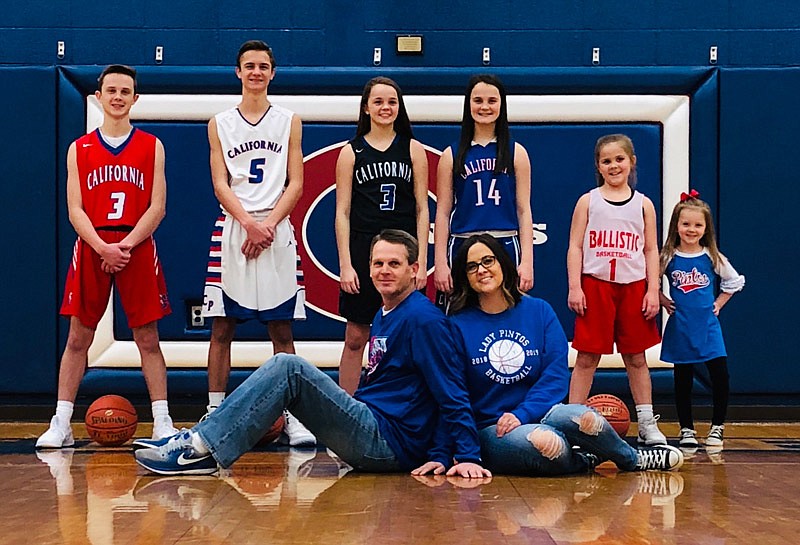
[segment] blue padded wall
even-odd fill
[[[800,368],[793,340],[797,334],[796,302],[800,299],[800,286],[795,278],[800,265],[800,232],[797,228],[797,216],[800,205],[797,165],[798,145],[797,129],[800,124],[800,107],[796,93],[800,86],[800,70],[741,69],[724,72],[721,77],[722,92],[720,102],[720,184],[719,236],[720,248],[747,278],[747,286],[720,314],[728,348],[732,389],[763,393],[797,393],[800,389]]]
[[[5,136],[0,152],[0,198],[6,218],[2,297],[2,314],[0,318],[0,330],[2,337],[2,355],[0,359],[0,387],[4,391],[23,393],[53,390],[55,384],[57,353],[55,341],[58,303],[55,276],[57,211],[56,202],[57,187],[54,160],[56,153],[56,140],[54,132],[56,76],[54,68],[36,67],[0,67],[0,124]]]
[[[100,65],[118,61],[140,67],[142,90],[149,93],[237,93],[238,85],[231,73],[237,48],[244,39],[263,38],[275,47],[279,70],[271,93],[357,93],[368,78],[381,73],[396,78],[407,93],[460,93],[470,73],[489,71],[501,75],[512,93],[570,94],[609,93],[683,94],[691,96],[690,168],[692,186],[698,188],[715,211],[721,248],[748,279],[747,288],[724,309],[721,317],[729,348],[733,393],[781,396],[800,392],[800,368],[795,364],[792,334],[797,283],[781,280],[782,273],[796,270],[798,237],[793,220],[797,204],[795,151],[800,144],[796,129],[800,116],[796,96],[800,83],[800,3],[780,0],[754,5],[735,0],[610,2],[497,0],[490,11],[476,1],[461,2],[461,9],[422,0],[408,0],[399,10],[362,0],[277,0],[266,5],[261,0],[197,0],[188,11],[183,3],[63,0],[33,0],[0,6],[0,96],[5,101],[0,123],[8,137],[0,150],[3,183],[0,194],[6,207],[11,242],[0,324],[4,349],[0,364],[0,394],[55,393],[57,360],[63,345],[66,322],[55,317],[74,234],[65,221],[64,166],[67,144],[84,131],[84,95],[92,90]],[[423,56],[394,55],[396,34],[422,33],[425,47]],[[372,65],[373,47],[383,48],[383,64],[377,68]],[[601,48],[601,66],[591,66],[591,48]],[[709,66],[708,49],[719,46],[717,66]],[[158,66],[153,54],[157,45],[164,46],[164,61]],[[491,65],[481,64],[482,48],[491,47]],[[56,42],[65,41],[66,56],[56,58]]]

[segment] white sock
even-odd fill
[[[73,414],[74,408],[74,403],[69,401],[62,400],[58,400],[57,402],[55,414],[58,418],[59,422],[66,427],[70,427],[70,422]]]
[[[169,416],[168,401],[166,400],[159,400],[151,402],[152,411],[152,415],[154,419],[164,416]]]
[[[218,408],[225,398],[227,392],[209,392],[208,394],[209,404],[208,402],[209,408]]]
[[[643,404],[639,405],[636,405],[637,421],[638,422],[648,421],[653,419],[654,417],[652,404]]]
[[[209,453],[209,449],[203,441],[201,437],[195,432],[191,432],[192,446],[197,454],[204,455]]]

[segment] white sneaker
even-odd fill
[[[679,447],[683,449],[694,449],[698,448],[699,444],[696,438],[696,430],[689,428],[681,428],[680,430]]]
[[[300,421],[287,411],[284,411],[285,422],[284,427],[284,431],[288,437],[290,446],[295,447],[312,447],[316,445],[316,438]]]
[[[650,446],[657,445],[666,445],[667,441],[665,435],[658,429],[657,420],[661,417],[657,415],[653,419],[638,421],[638,443]]]
[[[200,418],[199,422],[203,422],[208,419],[213,412],[218,408],[218,406],[212,405],[208,405],[207,408],[207,412]]]
[[[155,417],[153,426],[152,439],[154,440],[158,440],[170,437],[178,433],[180,431],[174,427],[171,417],[169,415],[163,416]]]
[[[724,425],[712,425],[707,436],[705,443],[706,447],[716,447],[716,450],[722,450],[724,443],[723,437],[724,431]]]
[[[38,438],[35,447],[38,448],[59,448],[70,447],[74,445],[74,438],[72,430],[69,422],[65,425],[61,423],[59,417],[54,415],[51,420],[49,429]]]

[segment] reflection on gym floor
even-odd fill
[[[6,444],[0,455],[0,482],[5,500],[3,512],[4,543],[71,544],[171,543],[186,544],[225,543],[247,544],[372,543],[470,544],[475,543],[581,543],[732,544],[763,545],[794,542],[797,529],[798,498],[785,484],[796,482],[800,472],[800,451],[793,437],[730,439],[724,452],[687,451],[687,462],[679,472],[624,473],[605,463],[592,474],[551,478],[497,477],[477,481],[439,476],[416,478],[404,474],[380,475],[354,473],[330,451],[277,448],[247,454],[230,469],[209,477],[162,477],[146,475],[135,463],[129,449],[78,448],[34,453],[30,445],[18,441],[16,452]]]

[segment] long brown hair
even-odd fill
[[[468,252],[473,245],[480,243],[486,245],[493,254],[501,268],[503,274],[502,293],[511,308],[521,301],[523,293],[518,289],[519,277],[513,260],[498,241],[491,235],[485,233],[470,236],[459,249],[453,260],[452,275],[454,288],[449,305],[448,314],[454,314],[468,307],[479,307],[478,295],[470,285],[466,269]]]
[[[678,231],[678,222],[682,211],[689,209],[700,211],[703,215],[706,225],[704,234],[698,243],[707,250],[713,265],[716,269],[724,260],[718,249],[712,215],[710,208],[707,203],[696,197],[691,197],[676,204],[673,210],[667,234],[660,255],[660,269],[662,276],[674,256],[680,243],[680,237]]]
[[[393,124],[393,127],[396,134],[413,139],[413,133],[410,121],[404,102],[402,91],[399,86],[394,80],[381,76],[377,76],[368,81],[363,90],[360,104],[360,108],[356,134],[357,137],[363,136],[370,132],[371,128],[371,121],[369,116],[366,111],[366,107],[373,87],[380,84],[390,86],[396,91],[398,100],[398,114]]]
[[[466,176],[464,160],[474,138],[475,128],[475,121],[472,117],[471,110],[471,92],[477,84],[482,83],[493,86],[498,89],[500,96],[500,108],[498,117],[495,123],[495,134],[497,141],[497,155],[495,163],[494,173],[498,174],[505,171],[509,174],[514,174],[514,153],[511,147],[511,140],[508,121],[507,106],[507,92],[501,80],[496,76],[489,74],[480,74],[471,77],[466,88],[463,108],[460,138],[457,150],[452,150],[454,154],[454,174]]]

